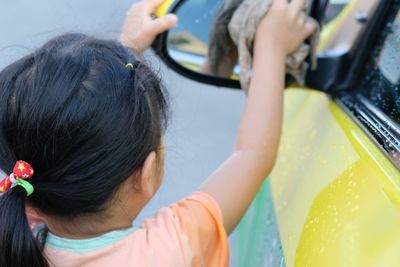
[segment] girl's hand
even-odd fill
[[[138,53],[142,52],[151,45],[157,35],[162,33],[175,26],[178,20],[175,14],[170,14],[157,18],[153,18],[154,13],[157,8],[164,0],[144,0],[137,3],[133,4],[127,14],[120,37],[120,40],[122,44],[132,49]]]
[[[309,19],[305,11],[306,9],[306,0],[292,0],[290,4],[287,0],[273,0],[272,6],[266,16],[262,20],[257,28],[256,37],[256,47],[260,43],[264,44],[267,43],[278,49],[282,49],[286,56],[287,55],[291,54],[299,47],[301,43],[315,31],[317,27],[316,23]]]

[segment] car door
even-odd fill
[[[400,243],[400,184],[399,165],[400,100],[399,96],[400,68],[400,24],[399,1],[393,1],[388,11],[381,15],[385,20],[379,34],[373,43],[364,66],[360,67],[361,74],[352,87],[332,95],[306,89],[290,88],[285,92],[285,120],[278,162],[270,178],[270,185],[266,183],[239,227],[240,237],[239,243],[246,244],[239,251],[240,266],[344,266],[400,266],[400,258],[398,250]],[[279,229],[281,249],[275,235],[271,239],[271,227],[276,220]],[[271,191],[274,214],[271,214],[270,202],[265,202]],[[284,256],[285,264],[279,261],[280,249]]]

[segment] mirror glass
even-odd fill
[[[179,19],[178,25],[169,31],[167,41],[167,50],[171,58],[181,66],[192,71],[203,74],[216,77],[221,77],[238,80],[240,71],[238,64],[238,59],[237,50],[231,40],[227,27],[233,12],[225,10],[224,3],[228,3],[233,8],[239,6],[244,0],[188,0],[181,3],[175,11]],[[327,10],[325,23],[334,19],[336,15],[340,13],[350,0],[331,0]]]
[[[214,76],[238,79],[239,69],[237,65],[237,60],[236,49],[230,48],[221,42],[225,38],[215,38],[228,34],[226,27],[218,16],[221,10],[224,0],[191,0],[184,2],[178,9],[176,13],[179,18],[179,22],[177,26],[171,30],[168,35],[167,46],[169,55],[180,65],[193,71]],[[216,43],[216,39],[220,42],[215,45],[209,45]]]

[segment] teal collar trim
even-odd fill
[[[46,241],[46,245],[47,247],[65,251],[82,254],[96,251],[116,243],[124,238],[137,229],[137,227],[132,227],[127,229],[109,232],[103,235],[97,237],[86,239],[68,239],[57,236],[49,232]]]

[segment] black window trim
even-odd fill
[[[355,92],[351,93],[341,95],[334,98],[335,102],[355,121],[374,142],[396,167],[400,170],[400,128],[398,124],[392,120],[382,111],[372,104],[369,100],[359,93]]]

